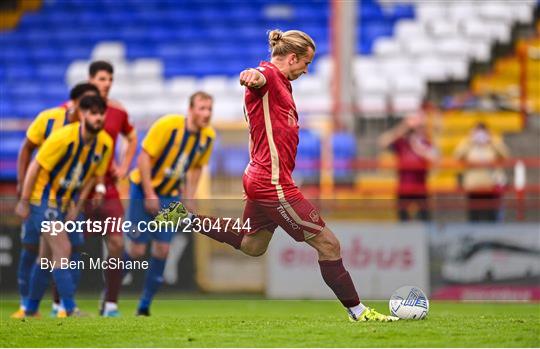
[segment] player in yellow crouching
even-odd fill
[[[204,92],[197,92],[191,96],[187,117],[174,114],[162,116],[151,127],[142,143],[142,149],[138,159],[138,166],[130,175],[130,203],[127,217],[132,222],[151,221],[161,207],[165,207],[182,197],[190,198],[194,196],[200,177],[202,168],[209,160],[216,132],[209,126],[212,112],[213,101],[211,96]],[[136,315],[148,316],[151,302],[163,280],[163,273],[170,243],[174,232],[165,228],[156,232],[128,230],[127,236],[130,242],[128,251],[124,258],[127,260],[144,257],[147,243],[152,242],[152,254],[147,273],[143,292]]]
[[[84,96],[79,103],[80,121],[72,123],[51,134],[45,141],[30,165],[26,174],[16,212],[24,221],[24,230],[41,232],[42,221],[61,221],[76,220],[83,203],[97,182],[96,189],[102,187],[103,177],[110,162],[113,150],[112,138],[103,130],[106,103],[100,96]],[[55,234],[41,233],[40,259],[47,258],[57,266],[49,270],[36,263],[32,270],[28,298],[25,305],[26,316],[32,316],[37,313],[39,304],[48,285],[51,273],[58,289],[64,311],[58,312],[59,317],[71,315],[77,310],[74,298],[75,286],[69,269],[59,268],[62,260],[70,257],[71,245],[67,233]]]
[[[19,197],[33,153],[54,132],[70,123],[79,121],[78,108],[80,100],[85,96],[92,95],[99,96],[99,89],[90,83],[79,83],[70,90],[70,100],[62,105],[42,111],[33,121],[28,128],[24,141],[19,151],[17,165],[17,193]],[[17,278],[21,302],[19,309],[10,316],[14,318],[21,318],[25,316],[24,305],[28,297],[30,274],[38,254],[40,235],[37,230],[26,230],[23,224],[21,238],[22,245],[17,274]],[[74,233],[69,235],[72,248],[71,260],[80,260],[80,253],[78,249],[84,242],[83,234]],[[54,317],[60,308],[57,292],[53,292],[55,296],[52,313]],[[80,271],[72,268],[72,276],[76,286],[80,277]]]

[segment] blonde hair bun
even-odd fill
[[[270,47],[272,48],[276,46],[283,37],[283,33],[281,30],[277,29],[274,30],[270,31],[269,31],[268,35],[269,43]]]
[[[315,52],[316,47],[312,38],[304,32],[297,30],[290,30],[283,32],[277,28],[268,32],[269,47],[272,57],[279,56],[283,56],[290,53],[294,53],[301,57],[306,56],[309,47]]]

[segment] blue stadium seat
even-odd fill
[[[120,26],[125,23],[132,23],[134,19],[135,15],[132,11],[126,11],[115,11],[107,12],[103,13],[103,17],[105,21],[106,21],[110,24],[117,27],[117,29],[120,24]]]
[[[224,159],[224,152],[223,148],[220,143],[221,143],[219,136],[220,135],[217,135],[214,141],[214,143],[212,153],[208,164],[210,173],[211,176],[215,176],[220,170]]]
[[[9,118],[18,116],[14,113],[13,107],[13,101],[7,98],[2,98],[0,101],[0,117],[3,118]]]
[[[87,25],[91,25],[95,23],[99,23],[104,20],[103,19],[103,12],[86,10],[87,11],[79,11],[73,14],[77,21],[83,24]]]
[[[43,89],[43,97],[48,100],[51,101],[50,105],[56,105],[61,103],[69,98],[69,91],[67,87],[64,83],[60,82],[61,83],[54,83],[44,84]]]
[[[16,103],[14,101],[12,109],[15,114],[19,117],[24,119],[25,118],[34,118],[39,112],[48,108],[53,107],[42,99],[36,99],[29,99],[25,101],[20,101]]]
[[[38,45],[42,45],[44,43],[48,42],[50,39],[49,34],[50,34],[52,30],[53,32],[55,27],[50,27],[46,29],[39,29],[33,28],[24,32],[24,39],[26,43],[29,47],[36,44]]]
[[[29,56],[26,45],[22,43],[18,43],[17,45],[7,46],[2,48],[2,57],[4,61],[8,64],[16,63],[28,60]]]
[[[354,134],[343,132],[338,132],[333,135],[333,145],[332,143],[334,162],[334,176],[337,181],[350,182],[352,179],[355,173],[353,165],[356,158],[356,140]]]
[[[41,85],[34,80],[25,80],[19,79],[7,84],[5,92],[9,99],[18,100],[25,100],[39,98],[43,91],[43,85]]]
[[[156,56],[157,49],[155,44],[148,42],[144,43],[138,42],[134,42],[127,45],[126,50],[126,57],[128,60],[132,60],[140,58],[148,58]],[[157,54],[158,58],[163,58],[158,55]]]
[[[16,166],[17,162],[16,159],[11,159],[3,161],[0,164],[0,181],[15,181],[17,177],[17,170]]]
[[[300,177],[304,181],[315,181],[319,173],[321,153],[321,143],[319,135],[308,129],[301,129],[299,135],[301,141],[299,142],[298,146],[296,166],[294,173],[296,177]]]
[[[66,50],[70,46],[66,43],[71,43],[79,45],[86,42],[90,45],[91,44],[89,40],[87,40],[85,33],[88,31],[79,27],[77,31],[73,30],[67,30],[59,28],[55,28],[50,30],[49,34],[49,38],[52,37],[57,41],[64,42],[65,48]]]
[[[103,1],[97,1],[77,0],[69,0],[69,4],[75,8],[77,8],[84,11],[89,10],[93,10],[95,11],[104,9],[104,5]],[[114,1],[117,2],[119,1]]]
[[[64,78],[67,67],[65,64],[58,64],[51,63],[47,64],[39,64],[37,67],[37,75],[38,79],[42,79],[42,81],[64,81]]]
[[[254,21],[258,21],[262,19],[262,12],[260,8],[255,8],[248,3],[238,3],[230,9],[227,14],[227,18],[232,21],[236,21],[239,23],[245,23],[246,20]]]
[[[31,63],[25,64],[13,63],[9,63],[11,64],[6,65],[5,82],[9,82],[16,81],[23,79],[33,79],[37,76],[36,70]]]
[[[399,19],[414,18],[415,16],[415,11],[413,6],[402,4],[395,4],[393,8],[393,15],[395,19]]]
[[[0,149],[3,149],[0,153],[0,180],[5,181],[9,180],[12,181],[16,179],[17,171],[17,158],[20,147],[25,137],[25,131],[2,131],[0,134]]]
[[[48,24],[49,20],[48,16],[44,16],[40,13],[31,13],[27,12],[22,16],[18,25],[19,30],[20,29],[27,28],[46,28],[47,24]]]
[[[247,147],[232,147],[227,149],[227,158],[223,162],[223,170],[226,175],[231,176],[240,176],[243,174],[246,167],[249,162],[249,155]]]
[[[317,42],[317,57],[329,53],[329,34],[327,28],[330,4],[328,0],[314,1],[297,0],[285,2],[294,10],[291,18],[266,18],[267,5],[284,5],[282,0],[255,0],[248,2],[239,2],[235,0],[184,0],[180,2],[176,0],[144,1],[138,0],[71,0],[67,1],[46,1],[38,12],[25,13],[16,29],[0,34],[0,43],[5,64],[0,72],[0,81],[5,83],[20,80],[39,80],[39,84],[62,84],[65,78],[64,74],[70,62],[79,59],[88,59],[94,46],[101,41],[123,41],[127,46],[127,60],[142,58],[159,58],[163,60],[167,79],[176,75],[236,75],[241,68],[257,65],[260,60],[268,59],[266,30],[277,27],[284,30],[299,28],[309,33]],[[360,26],[357,45],[361,54],[371,53],[373,43],[378,37],[391,35],[396,19],[414,17],[414,7],[406,4],[388,6],[384,11],[377,0],[364,0],[359,2]],[[44,94],[38,103],[47,103],[59,97],[62,89],[57,87]],[[21,106],[17,98],[10,110],[27,114],[33,105]],[[242,51],[227,38],[235,37],[242,47]]]
[[[177,59],[183,55],[185,51],[184,45],[177,44],[167,43],[157,44],[155,52],[158,57],[164,60],[172,60]],[[129,50],[131,45],[128,45],[128,52]]]
[[[357,14],[360,21],[372,19],[382,19],[384,16],[383,12],[380,6],[371,2],[362,2],[364,1],[360,2],[360,8]]]
[[[23,36],[21,33],[16,31],[10,30],[11,31],[6,31],[2,32],[2,35],[0,35],[0,45],[4,48],[2,49],[10,48],[21,45],[22,44]]]
[[[183,59],[181,63],[178,59],[173,59],[169,60],[164,60],[164,74],[165,78],[171,78],[175,76],[182,75],[188,75],[193,74],[193,65],[191,61],[184,60]]]
[[[149,28],[146,35],[151,40],[157,42],[171,42],[175,36],[174,31],[172,28],[162,27],[159,27],[155,28]]]
[[[53,62],[58,60],[59,52],[58,48],[54,48],[48,45],[46,46],[32,46],[29,52],[31,59],[37,62]]]
[[[63,28],[64,29],[76,27],[82,24],[77,15],[82,11],[76,11],[75,9],[63,8],[63,9],[51,12],[46,16],[45,27],[46,25],[45,31],[51,30],[52,28],[57,29]]]
[[[70,48],[65,50],[61,50],[61,57],[67,62],[71,62],[75,60],[82,59],[88,59],[90,56],[92,49],[93,48],[89,45],[79,45],[75,46],[75,45],[70,47]]]

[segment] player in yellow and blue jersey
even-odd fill
[[[209,161],[216,132],[209,126],[212,112],[213,101],[211,96],[204,92],[196,92],[191,96],[187,117],[175,114],[166,115],[157,120],[151,127],[142,143],[142,149],[138,159],[138,167],[130,175],[130,203],[127,217],[135,226],[138,221],[150,222],[160,209],[183,197],[192,198],[196,190],[202,169]],[[139,231],[129,232],[127,236],[131,243],[125,260],[140,258],[145,255],[147,242],[152,241],[152,254],[137,314],[148,316],[152,299],[162,282],[165,263],[169,251],[169,247],[174,231],[162,230],[157,232]]]
[[[70,92],[70,100],[62,105],[42,111],[38,115],[33,121],[27,130],[25,139],[19,151],[17,166],[17,192],[19,196],[33,152],[40,147],[47,138],[55,131],[72,122],[78,121],[78,106],[82,97],[89,95],[99,96],[99,90],[93,85],[89,83],[80,83],[73,87]],[[39,242],[40,237],[38,231],[32,230],[26,230],[23,224],[21,237],[22,248],[19,260],[17,280],[21,299],[20,308],[11,316],[15,318],[20,318],[24,316],[24,304],[28,295],[30,274],[38,254]],[[83,238],[82,234],[75,234],[70,234],[70,239],[73,246],[71,260],[76,261],[80,259],[80,254],[77,250],[79,246],[83,244]],[[80,271],[75,268],[72,272],[75,285],[80,277]],[[53,304],[53,309],[57,309],[59,304]]]
[[[69,259],[71,252],[71,244],[65,232],[55,235],[41,231],[43,221],[54,221],[75,220],[85,199],[96,182],[101,184],[113,153],[113,143],[111,138],[103,129],[106,104],[100,96],[84,96],[79,103],[80,121],[72,123],[54,132],[44,141],[35,158],[31,163],[26,174],[16,212],[24,220],[24,229],[27,234],[41,235],[40,259],[46,258],[55,263],[55,268],[41,268],[39,263],[34,265],[31,273],[28,297],[25,304],[25,312],[27,316],[35,315],[48,284],[51,271],[65,311],[57,313],[60,317],[72,314],[75,309],[74,295],[75,287],[70,270],[60,268],[61,259]]]

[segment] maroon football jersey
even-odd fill
[[[266,84],[260,88],[247,88],[245,95],[245,115],[249,125],[250,143],[250,162],[245,172],[250,176],[266,182],[270,185],[285,184],[293,183],[292,174],[294,169],[299,137],[298,115],[292,94],[292,87],[290,81],[279,70],[276,66],[268,62],[261,62],[257,69],[266,77]]]

